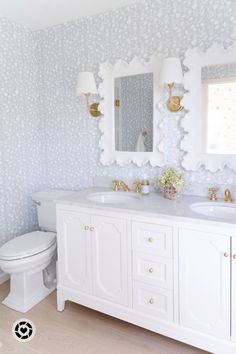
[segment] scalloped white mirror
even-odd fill
[[[100,144],[102,150],[100,161],[105,165],[109,165],[115,162],[119,165],[123,166],[133,162],[139,166],[143,166],[149,162],[153,166],[163,166],[163,156],[161,145],[162,136],[160,126],[161,118],[161,114],[158,108],[158,102],[160,101],[161,91],[159,84],[159,77],[162,60],[161,56],[154,55],[147,61],[143,61],[136,57],[129,63],[120,60],[113,65],[107,62],[100,65],[99,75],[102,81],[99,87],[99,91],[100,95],[103,99],[100,104],[101,111],[103,112],[103,116],[100,121],[100,129],[102,133]]]
[[[185,55],[184,65],[189,69],[184,76],[184,86],[187,91],[182,102],[184,106],[188,111],[182,121],[182,125],[187,133],[181,143],[181,147],[186,153],[183,159],[182,166],[188,170],[195,170],[202,166],[213,172],[222,169],[226,166],[235,170],[236,166],[236,81],[236,43],[227,49],[225,49],[218,45],[214,45],[205,52],[198,48],[188,50]]]

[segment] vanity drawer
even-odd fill
[[[167,290],[158,288],[148,285],[137,282],[134,282],[133,293],[133,308],[136,310],[160,319],[169,320],[173,320],[173,293],[171,290]]]
[[[172,229],[171,227],[154,224],[143,223],[139,222],[132,222],[132,246],[134,251],[140,252],[154,254],[158,256],[172,258]]]
[[[134,252],[133,255],[133,278],[139,281],[143,282],[163,288],[168,289],[173,289],[173,264],[171,259],[161,257],[157,257],[149,254],[138,253]]]

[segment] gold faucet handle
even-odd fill
[[[224,193],[224,201],[227,202],[231,203],[233,201],[231,193],[229,189],[227,188]]]
[[[210,195],[210,199],[211,201],[215,201],[217,200],[217,196],[216,192],[217,193],[219,189],[218,187],[212,187],[210,188],[209,189]]]
[[[121,187],[122,185],[124,192],[130,192],[130,188],[129,187],[125,182],[121,181],[120,185]]]
[[[142,183],[140,181],[136,181],[133,183],[135,186],[135,191],[136,193],[140,193],[141,191],[141,187]]]
[[[113,190],[115,191],[119,191],[120,187],[120,181],[116,180],[113,180],[112,182],[113,186]]]

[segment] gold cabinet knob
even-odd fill
[[[224,257],[227,257],[225,258],[229,257],[229,253],[225,252],[224,255]]]
[[[94,227],[90,227],[90,231],[92,232],[96,229]]]
[[[235,255],[234,253],[233,258],[236,259],[236,254]]]
[[[149,243],[152,243],[154,241],[153,237],[149,237],[148,240]]]
[[[154,268],[150,267],[152,268],[149,268],[149,273],[153,273],[154,272]]]
[[[154,304],[154,299],[152,298],[149,299],[149,304]]]
[[[87,231],[89,230],[89,226],[84,226],[84,230]]]

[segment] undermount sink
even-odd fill
[[[106,204],[125,204],[130,203],[136,201],[140,199],[140,196],[131,192],[101,192],[97,193],[92,193],[87,196],[87,200],[97,203]]]
[[[205,202],[201,203],[196,203],[191,205],[190,208],[196,213],[215,218],[227,219],[228,220],[236,219],[236,204],[216,203],[208,202]]]

